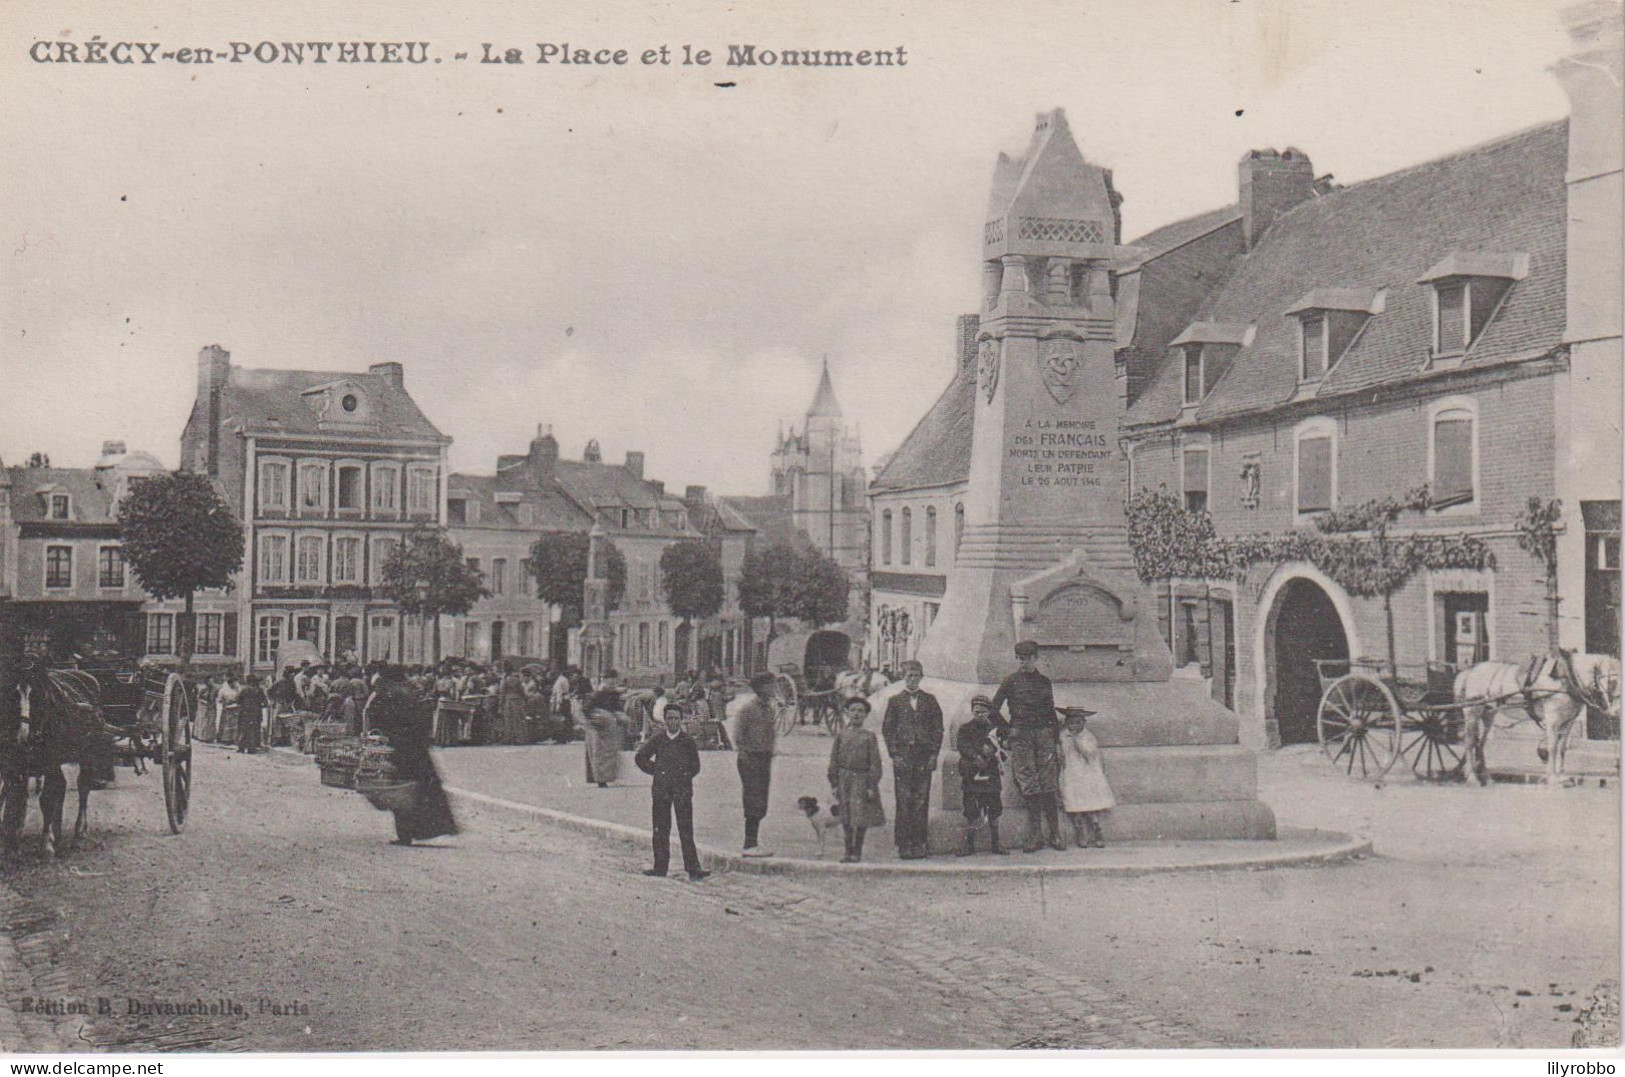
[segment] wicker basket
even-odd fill
[[[358,779],[354,787],[359,792],[379,811],[411,811],[417,807],[420,782],[413,781],[399,782],[392,778],[385,780],[369,778],[365,780]]]
[[[332,787],[350,789],[355,788],[356,782],[356,774],[354,770],[346,767],[323,765],[319,767],[321,784]]]

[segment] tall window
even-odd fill
[[[1199,404],[1205,394],[1203,371],[1203,348],[1199,345],[1187,345],[1184,349],[1185,358],[1184,365],[1184,381],[1183,404]]]
[[[640,624],[638,628],[638,656],[639,664],[646,667],[651,664],[651,632],[650,625],[646,622]]]
[[[46,552],[46,574],[45,583],[47,588],[67,588],[72,586],[72,546],[48,546]]]
[[[203,655],[217,655],[223,653],[223,639],[224,615],[217,613],[196,614],[196,633],[195,652]]]
[[[1303,317],[1300,322],[1301,342],[1301,379],[1306,381],[1317,380],[1325,374],[1327,367],[1327,325],[1325,317],[1317,314]]]
[[[930,566],[936,565],[937,523],[937,509],[933,506],[928,506],[926,514],[925,550],[925,565]]]
[[[259,540],[260,554],[259,573],[261,582],[275,584],[288,582],[288,536],[281,534],[262,534]]]
[[[1296,507],[1298,513],[1326,511],[1333,507],[1336,495],[1335,446],[1334,427],[1329,419],[1308,420],[1299,429],[1296,440]]]
[[[965,524],[965,511],[963,503],[956,503],[954,511],[954,555],[957,560],[961,546]]]
[[[68,520],[70,514],[69,510],[70,502],[69,494],[52,494],[49,499],[49,518],[55,520]]]
[[[892,529],[893,513],[888,509],[882,513],[881,541],[882,547],[882,563],[888,565],[892,563]]]
[[[1447,404],[1434,411],[1431,422],[1430,463],[1430,492],[1435,509],[1471,505],[1475,499],[1476,444],[1475,411],[1469,406],[1454,406]]]
[[[531,563],[527,558],[520,562],[518,574],[518,582],[520,594],[525,597],[531,597],[533,589],[533,581]]]
[[[289,506],[289,467],[287,463],[275,461],[263,461],[260,466],[260,478],[259,505],[262,512],[287,513]]]
[[[397,540],[390,538],[379,538],[374,540],[372,550],[372,564],[371,577],[374,585],[382,584],[384,580],[384,569],[397,544]]]
[[[478,649],[479,629],[479,622],[471,621],[464,625],[464,657],[471,658],[475,657]]]
[[[905,566],[912,563],[912,515],[911,508],[905,507],[901,514],[901,526],[900,541],[901,561]]]
[[[362,539],[356,536],[340,536],[334,539],[332,579],[335,584],[359,584],[361,580],[361,555]]]
[[[659,662],[664,664],[670,661],[669,639],[669,625],[665,622],[660,622],[657,629]]]
[[[324,539],[318,535],[300,535],[297,540],[295,581],[301,584],[321,584],[323,580],[323,555]]]
[[[300,465],[298,472],[298,491],[299,503],[302,515],[320,515],[325,508],[326,500],[326,465],[305,463]]]
[[[1209,451],[1204,450],[1186,450],[1183,455],[1183,488],[1186,511],[1197,513],[1206,512],[1208,508],[1209,468]]]
[[[174,642],[174,615],[169,613],[150,613],[147,617],[146,653],[152,655],[166,655],[173,652]]]
[[[362,468],[358,465],[340,465],[337,470],[337,507],[342,510],[353,510],[358,511],[364,508],[363,492],[364,488]]]
[[[121,546],[104,546],[99,548],[98,561],[98,584],[100,588],[119,589],[125,587],[125,563]]]
[[[399,513],[399,470],[392,466],[379,466],[374,469],[372,507],[375,513],[393,516]]]
[[[435,506],[436,483],[434,471],[426,468],[411,468],[408,473],[407,506],[409,513],[433,513]]]
[[[281,644],[284,622],[283,616],[279,614],[260,615],[256,624],[255,657],[256,664],[267,665],[274,661]]]
[[[506,578],[507,560],[503,558],[495,558],[492,563],[492,577],[491,589],[494,595],[504,595],[506,584]]]
[[[1467,332],[1469,321],[1467,311],[1467,288],[1463,282],[1440,283],[1435,290],[1436,321],[1435,326],[1435,353],[1440,354],[1450,354],[1462,352],[1468,343]]]
[[[516,637],[516,650],[518,655],[529,657],[532,653],[534,624],[529,621],[522,621],[517,624]]]

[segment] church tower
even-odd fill
[[[793,424],[787,434],[781,432],[771,460],[773,493],[787,498],[795,527],[806,534],[817,547],[854,574],[861,574],[866,568],[867,542],[867,475],[863,464],[860,431],[847,425],[837,398],[826,358],[814,396],[798,432]]]

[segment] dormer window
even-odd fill
[[[1170,348],[1183,351],[1183,379],[1182,402],[1187,407],[1198,406],[1229,369],[1241,348],[1251,343],[1254,331],[1251,325],[1211,322],[1195,322],[1170,343]]]
[[[1514,282],[1528,276],[1528,255],[1475,252],[1458,252],[1447,257],[1418,279],[1418,283],[1432,286],[1433,339],[1432,356],[1439,359],[1462,356],[1482,335]]]
[[[48,496],[48,517],[53,520],[67,520],[70,516],[70,499],[68,494],[55,493]]]
[[[1321,380],[1353,345],[1372,316],[1382,313],[1385,308],[1384,290],[1371,288],[1317,288],[1305,295],[1286,312],[1288,317],[1297,317],[1299,324],[1299,383],[1313,383]]]

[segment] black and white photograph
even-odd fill
[[[1282,1051],[1617,1060],[1621,1047],[1620,583],[1625,37],[1621,0],[1013,0],[780,2],[3,0],[0,31],[0,1055],[85,1059],[376,1056],[920,1053],[1009,1061],[1122,1054],[1189,1062]]]

